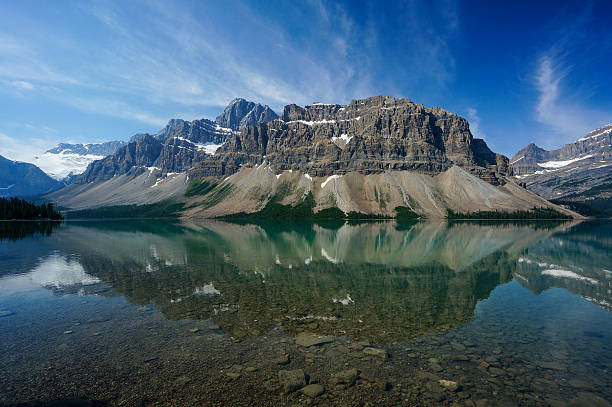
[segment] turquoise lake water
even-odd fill
[[[609,406],[612,397],[612,222],[387,222],[302,222],[228,223],[215,221],[177,224],[158,221],[111,221],[103,222],[66,222],[60,225],[3,222],[0,226],[0,405],[49,405],[53,402],[70,400],[75,405],[270,405],[288,405]],[[292,390],[285,386],[284,371],[303,373],[304,382]],[[313,396],[299,390],[308,383],[321,385],[323,393]],[[339,380],[356,368],[356,380]]]

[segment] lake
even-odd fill
[[[66,222],[60,225],[10,222],[0,223],[0,405],[56,405],[49,402],[71,400],[71,405],[156,406],[228,405],[465,406],[611,406],[612,390],[612,221],[555,222],[267,222],[254,224],[219,222],[171,223],[152,221]]]

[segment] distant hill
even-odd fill
[[[0,155],[0,197],[22,197],[45,194],[57,189],[64,185],[49,176],[34,164],[27,163],[10,160]]]

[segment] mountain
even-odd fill
[[[227,124],[238,129],[241,123],[251,123],[256,124],[278,117],[268,107],[241,99],[235,99],[226,108],[220,118],[226,114],[227,121],[218,118],[216,122],[203,118],[191,121],[187,121],[180,119],[173,119],[161,130],[154,135],[144,134],[138,134],[132,137],[127,145],[121,146],[114,154],[92,163],[75,182],[80,184],[107,180],[117,175],[126,174],[130,172],[142,172],[148,167],[162,175],[187,171],[196,163],[202,161],[208,156],[212,155],[225,142],[240,133],[232,128],[222,126],[219,122]]]
[[[121,147],[113,154],[91,163],[81,176],[77,177],[74,182],[80,184],[107,180],[115,176],[132,172],[141,172],[148,168],[163,174],[187,171],[195,162],[203,160],[206,156],[211,154],[222,144],[234,135],[234,131],[219,126],[207,119],[195,120],[191,122],[178,119],[169,120],[168,125],[154,136],[147,134],[139,134],[133,137],[129,143]]]
[[[57,180],[62,180],[72,175],[76,175],[82,173],[92,161],[101,159],[108,155],[113,154],[117,149],[126,144],[124,141],[109,141],[111,142],[78,144],[60,143],[55,147],[46,151],[41,155],[35,157],[34,163],[51,177]]]
[[[235,131],[241,130],[245,127],[271,121],[277,118],[278,116],[269,106],[265,106],[257,103],[251,102],[241,98],[237,98],[232,101],[225,109],[222,114],[216,118],[216,123],[223,127],[229,128]]]
[[[447,209],[462,212],[497,210],[506,211],[529,210],[535,207],[552,207],[571,214],[519,186],[509,175],[508,159],[491,151],[483,140],[472,138],[467,120],[440,108],[426,108],[407,99],[377,96],[341,105],[286,106],[280,118],[265,123],[244,127],[240,133],[219,126],[212,128],[207,121],[172,121],[155,136],[145,135],[121,148],[113,155],[91,164],[75,184],[50,196],[68,208],[85,208],[97,206],[157,202],[170,197],[186,204],[185,217],[215,217],[241,212],[257,212],[271,205],[304,206],[315,212],[325,209],[389,216],[395,216],[397,207],[403,207],[423,216],[435,218],[445,217]]]
[[[548,199],[554,199],[576,209],[584,210],[587,215],[612,215],[612,124],[591,131],[585,136],[556,150],[545,150],[531,143],[514,155],[510,162],[514,176],[523,182],[528,189]]]
[[[233,138],[218,150],[215,156],[198,164],[189,173],[195,177],[231,175],[242,167],[258,165],[265,161],[277,171],[298,170],[314,176],[328,176],[356,172],[363,174],[381,173],[390,170],[408,170],[433,175],[458,165],[478,176],[495,184],[502,183],[501,175],[507,173],[508,158],[490,151],[483,140],[472,138],[467,120],[440,108],[426,108],[407,99],[377,96],[362,100],[352,101],[348,106],[316,104],[304,108],[296,105],[286,105],[280,118],[270,122],[245,128],[238,137]]]
[[[13,161],[0,156],[0,197],[8,197],[19,196],[24,197],[44,194],[59,188],[62,184],[48,176],[48,175],[35,165],[28,163]]]

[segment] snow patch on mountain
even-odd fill
[[[550,161],[542,163],[537,163],[538,166],[545,168],[559,168],[564,167],[572,163],[583,160],[593,157],[594,156],[590,154],[585,156],[576,158],[574,159],[559,161]]]
[[[35,157],[33,163],[40,168],[51,177],[57,180],[61,180],[70,175],[75,175],[83,173],[91,162],[104,158],[104,156],[98,155],[82,155],[71,153],[61,153],[57,154],[46,152],[44,154]]]

